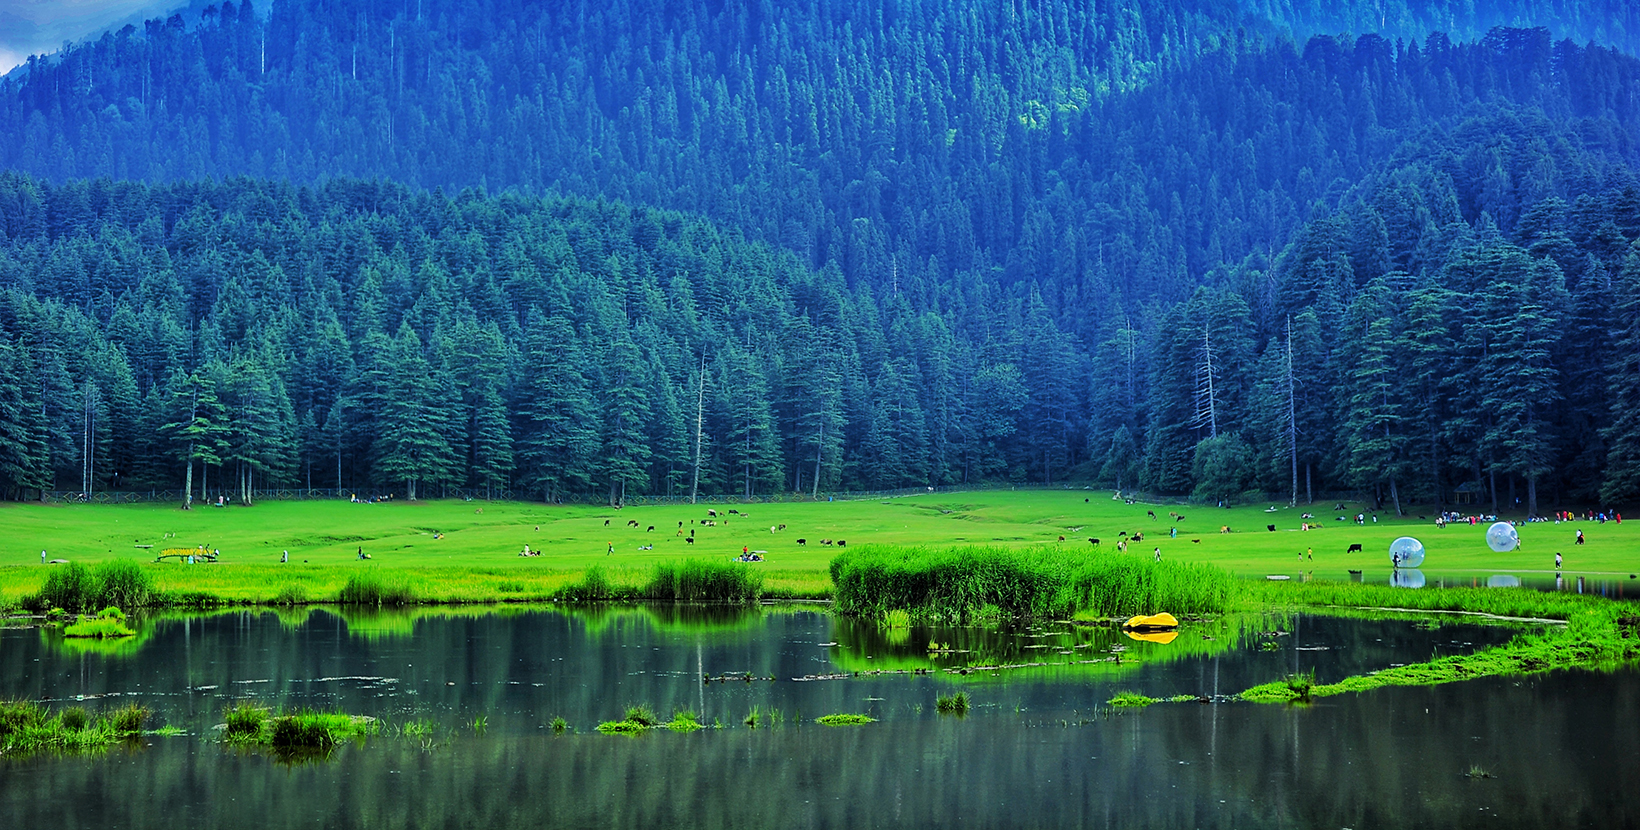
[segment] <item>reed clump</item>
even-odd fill
[[[889,619],[892,612],[903,611],[912,618],[946,622],[968,622],[976,619],[1064,617],[1079,614],[1110,616],[1167,611],[1177,614],[1219,613],[1230,609],[1238,585],[1229,572],[1209,565],[1153,561],[1143,556],[1117,553],[1078,555],[1047,546],[1021,549],[990,547],[937,548],[868,547],[853,548],[833,558],[830,569],[836,592],[837,610],[842,614]]]
[[[942,714],[966,715],[970,707],[969,698],[965,692],[958,692],[954,694],[938,696],[936,700],[936,711]]]

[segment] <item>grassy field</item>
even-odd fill
[[[658,564],[692,557],[729,559],[745,549],[764,552],[765,590],[774,596],[817,596],[830,591],[828,565],[839,549],[825,539],[856,545],[1003,546],[1062,545],[1067,552],[1114,552],[1122,531],[1145,534],[1129,551],[1184,562],[1210,562],[1245,576],[1307,573],[1318,579],[1346,580],[1352,568],[1380,578],[1389,570],[1388,545],[1399,535],[1416,535],[1428,549],[1423,571],[1459,579],[1505,573],[1528,577],[1553,573],[1555,551],[1564,554],[1566,573],[1624,579],[1640,570],[1640,528],[1633,523],[1524,524],[1521,550],[1499,555],[1485,547],[1483,525],[1440,528],[1416,515],[1355,525],[1353,515],[1371,512],[1367,505],[1234,508],[1125,504],[1104,491],[1036,490],[930,494],[881,500],[741,505],[676,505],[610,508],[522,503],[431,501],[358,504],[337,501],[265,502],[252,507],[178,509],[173,505],[0,505],[0,525],[8,542],[0,551],[0,603],[37,590],[44,575],[39,555],[89,564],[120,557],[150,562],[165,549],[200,548],[221,552],[219,562],[188,566],[173,559],[151,568],[159,591],[207,593],[234,601],[329,601],[361,569],[398,572],[425,598],[459,601],[544,598],[599,565],[613,581],[636,583]],[[1318,529],[1300,531],[1303,512],[1314,512]],[[1574,547],[1575,529],[1583,529],[1588,543]],[[708,510],[717,511],[716,525],[707,525]],[[541,556],[520,557],[526,545]],[[1313,548],[1314,561],[1299,558]]]

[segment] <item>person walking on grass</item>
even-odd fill
[[[612,555],[613,551],[613,543],[609,541],[608,546],[606,553],[606,557],[608,555]]]
[[[1555,554],[1555,568],[1558,572],[1561,570],[1563,561],[1561,553],[1557,551]]]

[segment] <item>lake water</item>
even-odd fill
[[[369,615],[253,612],[148,621],[141,638],[110,653],[80,651],[48,630],[0,630],[0,696],[98,708],[137,699],[186,732],[88,756],[0,757],[0,828],[421,827],[1384,827],[1632,827],[1640,818],[1640,672],[1571,672],[1345,695],[1298,707],[1228,702],[1161,703],[1137,711],[1105,704],[1119,690],[1214,699],[1295,670],[1314,670],[1320,681],[1502,642],[1520,629],[1452,623],[1432,629],[1406,620],[1248,617],[1190,623],[1170,645],[1136,642],[1109,628],[1050,623],[1012,630],[953,628],[882,629],[799,608],[726,613],[689,609],[605,608],[583,612],[546,609]],[[300,764],[222,745],[213,738],[225,704],[240,699],[374,715],[389,723],[388,733]],[[664,716],[686,707],[720,729],[623,737],[593,731],[636,703]],[[966,691],[974,706],[964,718],[936,713],[936,697]],[[826,728],[812,718],[836,712],[868,713],[878,723]],[[432,739],[396,738],[392,724],[433,721]],[[564,717],[575,731],[553,734],[553,717]],[[1478,765],[1493,778],[1466,777]],[[755,706],[760,726],[743,724]]]

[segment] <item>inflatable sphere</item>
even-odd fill
[[[1491,525],[1486,532],[1486,541],[1491,550],[1495,552],[1507,552],[1516,549],[1519,545],[1519,538],[1516,529],[1509,522],[1498,522]]]
[[[1390,579],[1391,586],[1401,588],[1422,588],[1427,583],[1424,574],[1419,569],[1401,569],[1393,572]]]
[[[1400,537],[1392,542],[1390,546],[1390,554],[1393,566],[1397,568],[1417,568],[1423,563],[1425,556],[1425,550],[1423,545],[1418,539],[1411,537]]]

